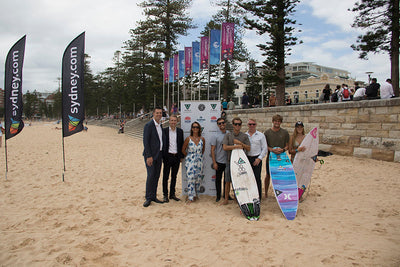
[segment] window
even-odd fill
[[[308,92],[307,89],[304,93],[306,100],[308,97]]]
[[[319,90],[317,88],[316,93],[316,97],[319,98]]]

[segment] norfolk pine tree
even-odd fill
[[[368,30],[365,34],[358,36],[357,45],[350,46],[356,51],[360,51],[359,58],[364,59],[368,59],[367,54],[371,52],[375,53],[388,52],[390,56],[391,64],[391,76],[393,89],[396,96],[399,97],[399,31],[400,33],[399,24],[399,0],[361,0],[361,2],[356,2],[354,8],[350,10],[358,13],[352,26],[356,28],[366,29]]]
[[[263,62],[268,72],[273,73],[272,77],[270,77],[269,81],[273,81],[276,86],[276,91],[277,105],[285,105],[285,59],[287,55],[290,55],[290,46],[297,44],[297,38],[293,35],[295,28],[291,26],[296,24],[296,20],[290,19],[290,15],[294,13],[296,5],[300,0],[259,0],[249,1],[243,0],[238,4],[257,19],[248,18],[247,16],[244,18],[248,29],[257,29],[257,34],[261,35],[268,34],[270,38],[263,44],[256,45],[263,51],[262,55],[268,58]]]

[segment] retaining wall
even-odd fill
[[[320,149],[331,152],[335,154],[390,161],[400,162],[400,98],[394,98],[385,100],[375,100],[353,101],[337,103],[316,104],[306,105],[298,105],[252,109],[245,110],[241,109],[227,111],[228,121],[237,116],[244,121],[242,129],[247,131],[247,119],[252,118],[256,119],[258,124],[257,129],[263,132],[272,126],[272,115],[279,114],[284,118],[281,127],[287,129],[291,135],[294,129],[295,122],[300,121],[304,123],[306,133],[314,127],[319,127]]]

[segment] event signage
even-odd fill
[[[221,60],[230,60],[233,58],[234,40],[234,23],[224,23],[222,24],[221,43]]]
[[[6,59],[5,72],[5,109],[5,138],[8,139],[13,137],[22,131],[24,124],[22,120],[23,107],[22,92],[22,74],[25,50],[26,35],[16,42],[10,50],[8,54]]]
[[[201,36],[200,49],[200,61],[201,59],[200,69],[208,69],[209,51],[209,37],[207,36],[203,36],[202,38]]]
[[[210,33],[210,65],[213,65],[220,64],[220,53],[221,49],[220,45],[221,39],[221,31],[219,30],[211,30]]]
[[[204,176],[200,184],[200,194],[215,196],[216,195],[215,184],[215,171],[212,167],[212,163],[210,143],[210,139],[215,133],[219,131],[216,121],[220,116],[221,104],[219,101],[181,101],[181,108],[182,106],[181,115],[182,120],[181,123],[181,127],[184,132],[184,138],[188,137],[190,134],[191,124],[194,122],[198,122],[203,130],[201,134],[205,139],[205,144],[206,142],[205,151],[203,157],[203,174]],[[183,162],[182,167],[182,194],[187,196],[187,181],[185,164]]]
[[[195,41],[197,42],[192,42],[192,72],[195,73],[200,71],[200,42]]]
[[[63,137],[70,136],[83,130],[83,122],[85,118],[84,105],[84,56],[85,36],[85,32],[83,32],[68,45],[64,53],[62,63],[62,105]]]

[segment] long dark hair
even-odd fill
[[[198,134],[200,138],[201,136],[201,129],[202,131],[200,124],[196,121],[197,122],[193,122],[191,125],[190,136],[193,136],[193,132],[192,128],[194,124],[197,124],[199,127],[199,133]]]

